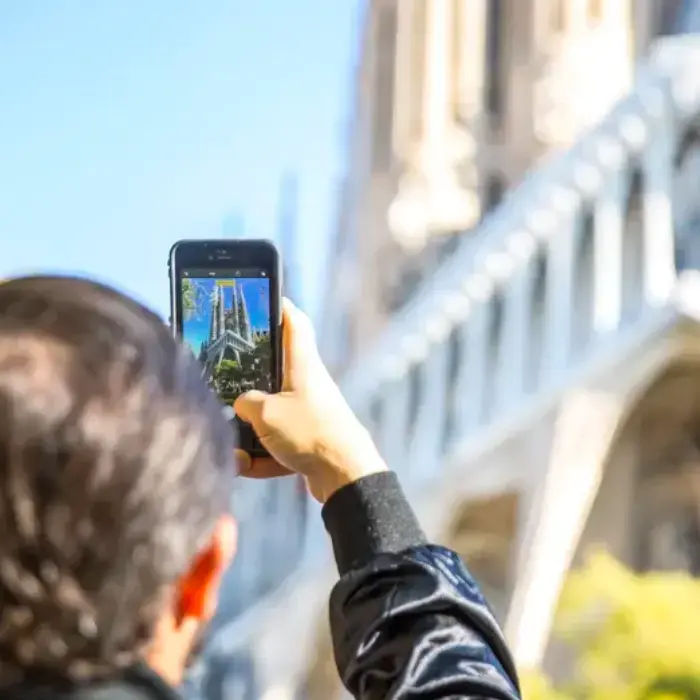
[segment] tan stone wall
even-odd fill
[[[357,73],[348,150],[348,170],[341,198],[340,228],[330,261],[329,287],[322,334],[325,357],[338,372],[380,332],[394,311],[409,298],[422,276],[429,274],[453,235],[461,235],[475,224],[500,189],[512,186],[547,153],[570,143],[584,129],[594,123],[629,86],[638,53],[645,51],[659,21],[658,0],[458,0],[373,0],[368,4]]]

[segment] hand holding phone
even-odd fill
[[[274,394],[253,391],[240,396],[236,402],[236,412],[246,421],[251,423],[271,457],[251,459],[247,454],[238,455],[241,475],[254,478],[268,478],[296,472],[305,476],[312,495],[322,503],[340,488],[370,474],[387,470],[386,466],[368,432],[354,415],[319,357],[310,320],[291,303],[285,300],[283,316],[283,332],[285,355],[285,374],[281,393]]]
[[[240,447],[253,454],[266,454],[249,425],[235,417],[233,404],[241,394],[254,389],[274,393],[281,389],[280,306],[280,271],[279,256],[273,244],[267,241],[247,240],[205,240],[201,241],[179,241],[171,248],[169,266],[171,289],[171,310],[173,330],[191,350],[201,364],[203,377],[219,395],[228,416],[238,424]]]

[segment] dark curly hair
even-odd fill
[[[135,662],[148,644],[167,589],[183,573],[212,530],[216,519],[229,505],[233,435],[191,354],[178,344],[157,316],[112,289],[84,280],[56,277],[28,277],[0,284],[0,685],[13,684],[30,675],[69,681],[98,677]]]

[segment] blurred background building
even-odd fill
[[[552,617],[564,576],[590,546],[600,544],[632,568],[700,571],[700,202],[700,34],[700,3],[687,0],[374,0],[367,2],[348,138],[347,160],[320,335],[325,356],[353,406],[373,432],[391,466],[399,472],[430,536],[461,553],[490,596],[521,667],[545,665],[555,676],[566,671],[565,655],[551,636]],[[282,587],[267,586],[259,604],[223,627],[192,678],[193,698],[206,685],[208,697],[341,698],[330,655],[325,607],[334,571],[316,521],[304,530],[289,528],[289,560]],[[286,547],[282,537],[255,551]],[[240,669],[224,661],[238,648]]]
[[[522,0],[451,0],[446,2],[385,0],[368,3],[355,90],[355,101],[348,142],[348,168],[330,270],[343,270],[342,282],[330,284],[323,327],[327,359],[338,369],[344,368],[416,291],[419,281],[430,275],[442,259],[450,254],[462,236],[472,234],[484,215],[544,157],[569,145],[586,129],[598,122],[616,101],[630,89],[637,64],[657,36],[680,30],[692,21],[692,4],[671,0]]]

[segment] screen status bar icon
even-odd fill
[[[216,269],[209,268],[205,269],[191,269],[182,271],[183,277],[190,278],[190,277],[197,278],[205,277],[216,278],[246,278],[257,277],[268,278],[268,271],[257,268],[237,269],[228,269],[218,268]]]

